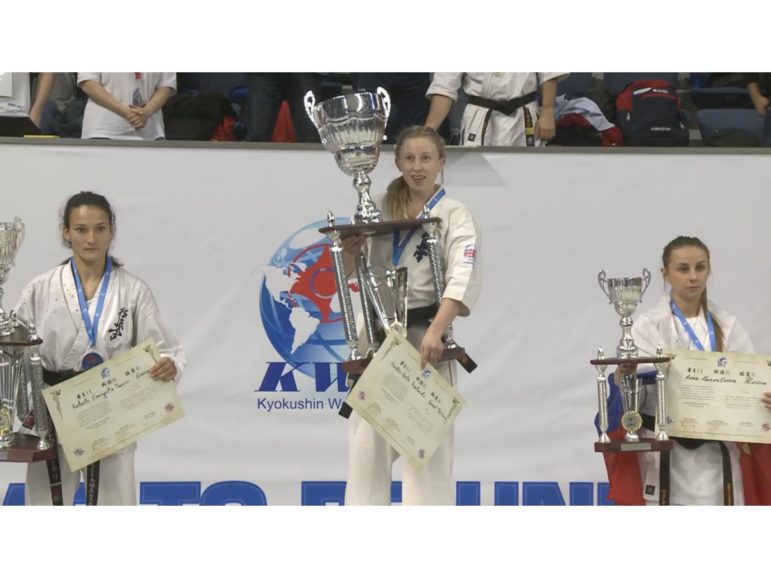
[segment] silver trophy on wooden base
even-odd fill
[[[3,285],[7,279],[24,237],[25,228],[21,219],[16,218],[11,222],[0,222],[0,461],[26,462],[49,458],[53,449],[50,441],[51,425],[42,394],[44,385],[42,362],[39,351],[42,341],[37,335],[33,324],[26,325],[20,321],[13,310],[7,311],[2,307]],[[25,419],[31,415],[34,420],[34,431],[38,437],[21,435],[14,428],[17,416]],[[32,399],[30,404],[27,389],[28,381],[31,386]],[[28,369],[25,360],[25,352],[29,352]]]
[[[599,285],[620,317],[622,336],[616,349],[616,357],[606,359],[602,348],[598,349],[597,359],[591,360],[598,373],[596,380],[599,410],[599,423],[600,435],[595,447],[595,451],[663,451],[671,449],[672,444],[665,431],[665,422],[664,375],[661,365],[669,361],[669,357],[664,357],[662,347],[657,348],[656,357],[640,357],[632,336],[633,315],[650,283],[651,273],[644,268],[642,277],[628,278],[607,278],[604,270],[598,274]],[[609,365],[637,365],[645,363],[653,363],[656,369],[656,392],[655,439],[646,439],[641,437],[638,432],[643,425],[643,419],[640,413],[640,397],[641,379],[636,375],[624,374],[618,386],[621,393],[623,409],[621,424],[625,432],[623,441],[612,441],[608,434],[608,385],[605,373]]]
[[[439,218],[429,216],[427,211],[418,219],[383,221],[381,212],[370,196],[370,173],[377,164],[390,110],[390,98],[384,89],[378,88],[376,92],[366,92],[341,95],[317,104],[311,91],[305,97],[306,112],[318,131],[323,145],[333,154],[341,172],[354,177],[353,185],[358,194],[358,204],[350,225],[337,225],[332,211],[327,214],[328,226],[319,230],[332,240],[331,251],[346,340],[351,350],[348,360],[342,366],[349,375],[358,375],[363,372],[380,343],[378,322],[385,332],[396,328],[406,332],[406,301],[407,271],[390,270],[384,275],[372,270],[362,252],[356,258],[356,278],[359,286],[364,328],[369,348],[365,353],[358,350],[358,334],[352,302],[344,268],[342,240],[350,236],[364,236],[371,237],[392,234],[411,229],[434,227],[429,234],[434,241],[434,249],[430,254],[437,290],[437,306],[441,301],[444,281],[438,248],[436,227],[440,222]],[[449,342],[442,359],[467,359],[464,349],[454,344],[448,332]],[[396,309],[403,312],[404,320],[397,319]]]

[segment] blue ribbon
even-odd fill
[[[416,228],[411,228],[407,233],[403,239],[400,239],[400,231],[395,231],[393,237],[393,248],[392,261],[394,266],[398,265],[401,256],[416,230]],[[445,191],[442,187],[426,204],[429,211],[432,210],[445,195]]]
[[[96,339],[97,339],[99,321],[103,311],[105,299],[109,284],[113,265],[111,257],[108,256],[103,280],[95,312],[93,325],[91,321],[88,309],[88,304],[85,295],[80,277],[74,257],[71,260],[71,265],[73,270],[81,313],[90,343],[92,349],[95,348]]]
[[[671,308],[673,312],[679,320],[688,334],[691,340],[699,351],[704,351],[705,350],[703,345],[696,335],[694,331],[681,310],[674,300],[673,298],[670,302]],[[711,313],[707,310],[705,310],[709,334],[709,337],[712,351],[717,351],[716,335],[715,333],[714,322]]]

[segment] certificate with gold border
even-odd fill
[[[430,364],[421,370],[421,355],[399,332],[391,331],[345,401],[379,433],[385,438],[396,451],[418,469],[430,460],[465,403],[463,399],[447,380]]]
[[[698,439],[758,443],[771,443],[771,411],[761,404],[763,393],[771,391],[771,356],[750,354],[685,350],[669,350],[665,354],[672,357],[669,367],[666,385],[667,415],[667,433],[671,436]]]
[[[135,347],[87,371],[57,385],[43,390],[43,395],[68,463],[74,472],[127,446],[138,439],[183,417],[184,413],[173,381],[165,382],[153,380],[148,371],[160,358],[156,345],[149,339]]]

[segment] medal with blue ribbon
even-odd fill
[[[89,352],[83,357],[82,364],[83,370],[88,370],[104,362],[104,358],[95,351],[95,346],[98,333],[99,322],[104,308],[104,304],[109,284],[113,265],[112,260],[108,255],[105,271],[98,298],[93,323],[91,320],[88,308],[88,303],[86,299],[81,280],[74,257],[70,259],[76,285],[79,303],[82,317],[89,340]]]
[[[393,243],[392,262],[395,267],[398,265],[402,254],[407,245],[416,231],[417,227],[413,227],[407,231],[403,239],[401,237],[400,231],[395,231],[393,234]],[[425,205],[429,211],[432,210],[445,195],[445,191],[442,187]]]
[[[695,346],[700,352],[705,350],[703,345],[696,335],[692,327],[685,317],[682,311],[673,299],[670,302],[671,309],[680,322]],[[707,323],[711,348],[712,351],[717,351],[716,335],[715,333],[714,322],[711,313],[705,309]]]

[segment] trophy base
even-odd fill
[[[15,440],[11,447],[0,449],[0,462],[28,463],[38,461],[53,459],[56,455],[56,447],[53,446],[45,450],[38,449],[39,437],[16,433]]]
[[[446,348],[442,354],[440,361],[456,360],[463,365],[464,360],[468,360],[473,366],[469,371],[473,371],[476,365],[467,355],[463,347],[456,346],[451,348]],[[350,375],[358,375],[364,372],[371,361],[371,358],[347,361],[342,363],[343,370]]]
[[[595,442],[594,447],[595,452],[627,453],[632,452],[667,452],[673,449],[673,440],[658,440],[654,438],[641,438],[635,442],[630,442],[625,440],[611,441],[606,443],[600,442]]]
[[[430,222],[436,223],[440,223],[441,219],[437,217],[432,217],[427,219],[414,219],[396,220],[357,224],[339,225],[328,227],[320,228],[319,232],[326,235],[333,232],[338,233],[341,239],[353,236],[359,236],[374,237],[414,228]]]
[[[0,347],[4,346],[7,347],[25,347],[42,344],[42,339],[38,338],[34,340],[29,340],[28,337],[29,334],[27,328],[20,326],[14,329],[8,336],[0,336]]]
[[[358,375],[364,372],[364,371],[369,364],[372,358],[362,358],[364,359],[350,360],[343,362],[342,367],[345,372],[350,375]]]
[[[589,360],[592,365],[612,365],[639,364],[649,363],[654,364],[662,363],[670,361],[670,357],[663,356],[661,357],[640,357],[622,358],[618,357]]]

